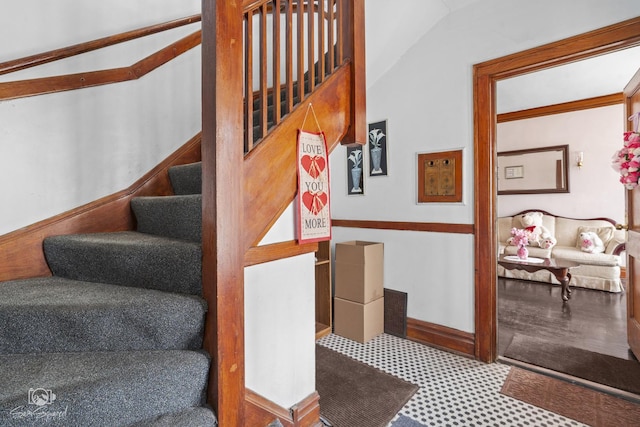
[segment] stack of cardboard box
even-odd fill
[[[384,331],[384,303],[383,266],[384,250],[383,243],[359,241],[336,243],[335,252],[335,286],[334,309],[334,333],[341,336],[363,343],[378,335]]]

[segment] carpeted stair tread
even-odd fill
[[[213,427],[217,426],[217,420],[215,415],[210,409],[203,407],[194,407],[175,414],[169,414],[158,417],[152,420],[137,423],[130,427]]]
[[[155,197],[139,197],[131,199],[131,207],[136,217],[137,223],[137,231],[144,233],[197,242],[201,242],[202,204],[202,198],[200,194],[192,195],[165,196]]]
[[[145,350],[164,349],[201,349],[206,302],[201,298],[191,295],[174,294],[160,291],[70,280],[56,277],[12,281],[0,283],[0,342],[0,354],[17,353]]]
[[[0,355],[0,364],[4,373],[0,376],[0,425],[23,426],[43,425],[43,419],[35,420],[35,416],[50,413],[46,425],[55,426],[128,426],[166,414],[176,413],[204,404],[209,368],[209,357],[203,352],[176,350],[170,351],[55,353]],[[30,390],[42,389],[45,403],[39,406],[29,401]]]
[[[202,175],[201,162],[197,162],[195,163],[187,164],[170,167],[168,171],[173,190],[175,195],[201,194],[202,184]]]
[[[111,284],[161,290],[163,291],[201,295],[201,244],[136,232],[126,231],[124,232],[66,235],[49,237],[44,240],[44,250],[47,261],[54,275],[76,280]]]
[[[253,142],[257,142],[259,140],[263,138],[262,133],[262,126],[259,124],[257,124],[253,126]],[[267,130],[271,129],[274,125],[274,121],[269,121],[267,124]]]
[[[272,103],[269,103],[267,107],[267,122],[274,122],[274,107]],[[261,108],[259,107],[258,109],[254,110],[252,114],[253,122],[255,124],[259,124],[261,121]],[[269,97],[269,101],[271,101],[270,98],[272,97]]]

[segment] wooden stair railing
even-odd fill
[[[203,137],[195,136],[193,143],[201,143],[203,170],[203,290],[210,309],[205,332],[205,347],[213,357],[208,399],[218,414],[220,425],[245,425],[243,271],[247,254],[253,259],[263,259],[254,248],[269,228],[292,201],[296,194],[295,145],[297,129],[302,123],[305,108],[312,102],[331,149],[338,144],[364,144],[366,140],[364,50],[364,0],[246,0],[242,3],[203,0],[202,28],[203,64]],[[53,228],[43,223],[32,229],[19,230],[3,240],[11,250],[10,259],[21,259],[23,241],[31,258],[42,264],[36,252],[44,238],[52,234],[80,232],[95,228],[94,208],[87,206],[56,216]],[[0,74],[6,74],[178,26],[198,22],[199,15],[1,64]],[[50,92],[85,87],[89,84],[79,74],[38,80],[38,90],[24,89],[28,84],[0,83],[11,90],[0,94],[0,99]],[[176,56],[174,48],[185,51],[199,43],[195,33],[133,66],[134,70],[97,75],[97,85],[121,80],[123,74],[136,74],[139,68],[150,70]],[[252,24],[255,15],[259,18],[259,87],[253,92],[251,57],[243,58],[243,37],[253,38]],[[116,224],[102,223],[108,231],[132,228],[131,213],[123,207],[132,194],[116,198],[124,219]],[[255,91],[259,110],[259,144],[254,145],[251,137],[254,103],[242,101],[254,99]],[[267,17],[271,13],[274,46],[285,45],[283,55],[278,48],[271,59],[267,55]],[[33,277],[34,269],[24,262],[19,272],[5,272],[4,281],[19,277]],[[280,20],[284,15],[287,28],[309,28],[308,37],[302,32],[295,35],[288,29],[282,37]],[[102,219],[110,203],[105,200],[96,211]],[[266,76],[269,60],[273,67],[271,79]],[[269,97],[274,101],[269,125]],[[140,189],[135,195],[149,194],[146,187]],[[168,191],[165,180],[160,180],[163,193]],[[278,68],[283,57],[285,61],[284,71]],[[312,425],[308,417],[303,425]]]
[[[234,2],[203,0],[203,123],[202,146],[203,179],[203,284],[210,310],[205,333],[205,345],[215,363],[209,387],[209,398],[223,426],[245,425],[245,410],[252,410],[245,398],[244,373],[244,303],[243,262],[245,254],[251,250],[292,201],[296,194],[295,149],[297,129],[301,126],[305,107],[312,103],[331,147],[339,143],[366,143],[364,36],[364,0],[332,0],[315,2],[306,0],[246,0],[241,6]],[[325,23],[317,25],[319,15],[326,21],[337,41],[327,43],[330,49],[316,49],[317,43],[324,44]],[[316,75],[316,51],[321,58],[327,51],[328,74],[322,59]],[[319,410],[301,423],[311,425],[318,422]],[[259,111],[255,138],[253,115],[254,103]],[[271,31],[267,31],[269,12],[281,11],[272,15]],[[269,124],[269,96],[272,100],[272,120]],[[253,73],[256,68],[259,75],[255,89]],[[291,32],[294,26],[299,29],[307,27],[310,31]],[[316,27],[323,37],[315,40]],[[286,64],[284,70],[279,69],[282,58]],[[254,31],[254,18],[258,28]]]
[[[95,40],[22,58],[2,63],[0,63],[0,75],[22,70],[88,52],[157,33],[198,22],[202,19],[200,14],[178,19],[164,23],[149,26],[142,28]]]
[[[284,116],[292,112],[294,108],[345,61],[342,55],[344,15],[341,11],[346,0],[311,1],[305,0],[246,0],[243,19],[244,31],[244,98],[245,136],[244,141],[246,154],[251,151],[255,143],[265,138],[271,128],[278,125]],[[267,17],[272,18],[269,25]],[[281,13],[273,13],[274,9]]]
[[[57,76],[0,83],[0,100],[5,100],[77,89],[137,79],[194,47],[200,44],[200,30],[185,37],[132,65],[128,67]],[[143,37],[201,21],[201,15],[194,15],[189,17],[154,25],[91,41],[15,60],[0,63],[0,75],[6,74],[34,67]]]

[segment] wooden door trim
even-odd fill
[[[637,268],[640,257],[640,238],[639,231],[640,223],[637,203],[639,198],[638,189],[627,191],[625,195],[628,230],[627,245],[627,267],[629,271],[627,278],[627,338],[630,349],[636,356],[640,355],[640,319],[636,317],[638,300],[637,299],[638,295],[636,289],[640,288],[640,284],[636,283],[638,273]],[[638,70],[631,79],[623,90],[624,96],[624,118],[629,117],[640,110],[640,70]],[[626,121],[625,128],[626,131],[635,131],[634,125],[633,121]]]
[[[640,17],[638,17],[563,40],[474,65],[474,165],[475,173],[474,182],[476,231],[475,236],[475,330],[476,340],[475,357],[483,361],[492,362],[497,359],[497,326],[496,283],[497,279],[496,264],[497,247],[495,230],[496,212],[496,189],[495,168],[496,142],[495,138],[496,114],[496,98],[495,87],[497,81],[503,79],[575,61],[640,45]]]
[[[497,116],[497,123],[501,123],[545,116],[577,111],[614,105],[623,104],[624,100],[624,96],[622,92],[579,100],[556,104],[540,107],[499,114]]]

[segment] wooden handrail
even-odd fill
[[[243,12],[246,13],[252,10],[255,10],[271,2],[271,0],[244,0],[243,3]]]
[[[0,100],[6,100],[65,91],[121,82],[138,79],[171,60],[201,43],[201,32],[197,31],[177,41],[128,67],[49,77],[0,83]]]
[[[288,241],[260,246],[255,246],[249,249],[245,255],[245,267],[282,259],[309,253],[316,252],[318,248],[318,243],[312,243],[300,244],[295,240]]]
[[[270,13],[274,10],[279,10],[284,13],[286,5],[282,4],[278,7],[272,4],[272,0],[243,0],[243,12],[245,13],[249,11],[258,9],[264,5],[266,5]],[[319,1],[317,0],[312,2],[313,3],[310,7],[308,1],[305,1],[303,8],[308,11],[311,6],[316,13],[323,9],[318,6]],[[291,3],[292,9],[297,11],[298,5],[292,3],[296,0],[287,0],[287,2],[283,0],[282,3],[287,3]],[[338,0],[333,0],[331,4],[335,5]]]
[[[182,18],[167,22],[153,25],[107,37],[102,38],[87,42],[34,55],[2,63],[0,63],[0,75],[2,75],[70,57],[117,44],[161,32],[200,21],[202,15],[194,15],[188,17]]]

